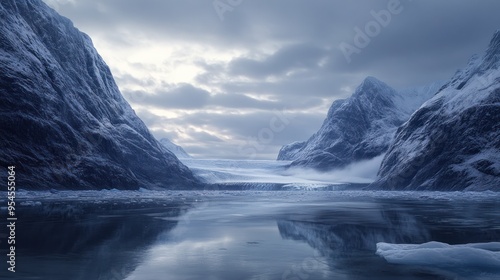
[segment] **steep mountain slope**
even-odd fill
[[[373,158],[384,153],[389,147],[397,128],[405,122],[416,109],[436,92],[441,84],[437,83],[432,85],[416,89],[410,89],[398,92],[384,83],[372,77],[367,77],[354,93],[349,99],[335,101],[329,110],[327,117],[319,131],[308,140],[304,142],[296,142],[285,146],[279,151],[278,160],[293,160],[292,166],[309,167],[322,170],[326,170],[345,166],[350,163]]]
[[[411,119],[399,129],[394,142],[383,160],[379,174],[380,179],[370,186],[373,188],[396,189],[439,190],[500,190],[500,31],[496,31],[483,58],[473,57],[466,68],[455,75],[432,99],[428,101],[412,115]]]
[[[119,92],[109,68],[95,50],[89,37],[77,30],[69,20],[59,15],[40,0],[5,0],[0,2],[0,127],[0,166],[16,165],[18,187],[30,189],[98,189],[102,188],[135,189],[140,187],[157,188],[186,188],[196,184],[189,169],[180,163],[174,155],[162,149]]]
[[[167,138],[163,138],[158,141],[162,144],[162,146],[171,152],[178,158],[191,158],[191,156],[180,146],[175,144],[168,139]]]

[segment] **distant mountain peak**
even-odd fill
[[[491,63],[495,63],[495,66],[499,67],[496,65],[500,60],[500,30],[499,28],[494,34],[491,40],[485,56],[485,61],[487,61]]]
[[[367,76],[364,80],[361,85],[366,84],[364,83],[371,84],[381,84],[386,85],[385,83],[375,77],[371,76]]]
[[[167,138],[163,138],[158,141],[162,144],[162,146],[171,152],[178,158],[191,158],[191,157],[181,146],[177,145],[168,139]]]
[[[380,88],[391,88],[387,84],[380,80],[372,76],[367,76],[363,81],[358,87],[358,90],[361,90],[367,88],[371,88],[375,87]]]
[[[493,49],[498,52],[500,49],[500,29],[498,29],[494,34],[490,42],[489,46],[488,51],[493,50]]]
[[[367,77],[356,89],[352,96],[346,99],[334,101],[320,130],[304,142],[296,142],[283,146],[278,155],[278,160],[292,160],[292,166],[302,166],[325,170],[342,167],[356,161],[371,159],[382,154],[388,149],[397,128],[409,119],[410,115],[424,102],[433,96],[442,84],[436,84],[399,92],[383,82],[373,77]]]
[[[367,76],[363,81],[356,89],[353,95],[354,97],[358,97],[365,96],[366,99],[371,100],[379,96],[392,96],[395,94],[395,90],[391,87],[385,83],[372,76]]]

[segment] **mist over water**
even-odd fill
[[[312,180],[316,180],[334,183],[370,183],[376,180],[378,170],[385,155],[381,155],[372,159],[353,163],[343,168],[325,172],[320,172],[313,169],[294,167],[286,171],[285,174],[288,173],[297,178],[302,178]]]
[[[296,167],[288,168],[290,161],[256,160],[249,161],[243,160],[227,160],[223,159],[215,160],[183,159],[184,163],[193,170],[194,174],[207,183],[231,183],[254,184],[292,184],[298,186],[309,187],[351,183],[356,184],[360,183],[365,184],[373,182],[376,178],[378,169],[385,155],[381,155],[372,159],[351,164],[341,169],[323,172],[312,169]]]

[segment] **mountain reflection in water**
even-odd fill
[[[383,258],[375,254],[377,242],[420,244],[431,241],[459,244],[496,241],[500,241],[500,215],[498,198],[482,200],[447,200],[406,197],[386,198],[363,196],[336,197],[336,192],[260,192],[254,193],[240,192],[188,193],[181,194],[172,193],[162,198],[145,199],[129,198],[90,201],[48,199],[37,203],[25,203],[18,210],[16,265],[15,279],[86,280],[172,280],[221,279],[275,280],[308,279],[496,279],[485,278],[473,271],[465,275],[452,270],[441,270],[429,267],[390,264]],[[4,269],[0,274],[0,279],[14,279]],[[7,250],[5,242],[0,244],[3,251]],[[5,227],[5,221],[0,221],[0,226]]]

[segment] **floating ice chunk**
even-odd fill
[[[424,244],[401,244],[377,243],[377,249],[376,254],[386,259],[389,263],[420,266],[432,268],[451,270],[455,272],[465,271],[469,273],[475,271],[479,272],[484,271],[492,272],[496,274],[500,272],[500,242],[480,243],[475,243],[459,245],[451,245],[444,243],[432,241]]]
[[[19,204],[22,206],[27,206],[31,207],[43,205],[42,204],[40,201],[24,201]]]

